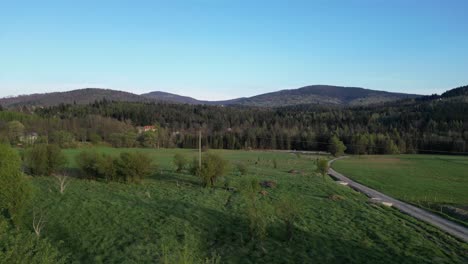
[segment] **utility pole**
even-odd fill
[[[199,169],[201,169],[201,155],[202,143],[201,130],[199,130]]]

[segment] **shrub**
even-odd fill
[[[104,154],[100,154],[95,151],[82,151],[76,158],[76,162],[78,166],[85,176],[89,178],[99,179],[103,179],[109,181],[116,180],[116,173],[115,158],[109,155]]]
[[[33,234],[24,230],[19,230],[11,226],[6,219],[0,215],[0,263],[54,263],[58,264],[62,263],[66,263],[66,256],[61,256],[61,255],[57,248],[53,247],[49,241],[39,238]]]
[[[299,218],[301,212],[298,201],[296,201],[289,197],[282,197],[277,203],[275,207],[276,214],[278,218],[284,222],[286,230],[286,239],[289,240],[293,239],[294,224]]]
[[[237,170],[240,174],[241,175],[246,175],[248,172],[247,166],[243,163],[237,163],[236,166]]]
[[[180,172],[186,168],[188,161],[185,155],[178,153],[174,155],[173,162],[176,167],[176,172]]]
[[[24,212],[24,210],[30,200],[32,191],[30,184],[21,172],[20,170],[21,162],[17,152],[7,145],[0,145],[0,216],[5,216],[12,219],[16,224]]]
[[[222,176],[226,171],[228,167],[228,162],[216,154],[210,153],[203,154],[201,168],[199,168],[199,164],[197,159],[193,160],[191,168],[191,173],[200,177],[205,187],[213,187],[217,179]]]
[[[318,159],[317,162],[317,167],[316,172],[321,175],[322,175],[323,179],[325,179],[325,175],[328,173],[329,165],[328,166],[328,161],[324,159]]]
[[[127,182],[139,182],[151,174],[152,168],[152,161],[149,156],[143,153],[139,152],[123,152],[118,159],[114,162],[116,167],[116,176],[120,181]]]
[[[249,221],[249,229],[252,240],[256,239],[263,240],[267,234],[267,229],[270,212],[270,206],[264,201],[263,197],[260,193],[261,189],[259,181],[256,179],[247,179],[243,181],[242,180],[240,188],[241,194],[245,202],[246,210],[246,215]]]
[[[42,175],[49,176],[57,172],[62,169],[66,165],[67,161],[65,156],[62,152],[58,146],[49,144],[36,144],[24,151],[24,162],[25,168],[27,172],[33,175]]]

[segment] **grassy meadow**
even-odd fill
[[[186,153],[191,159],[198,153],[194,150],[168,149],[128,149],[96,148],[99,151],[117,155],[121,151],[146,151],[158,166],[153,175],[139,184],[108,183],[74,178],[62,196],[58,191],[56,181],[50,177],[36,177],[32,179],[36,190],[34,208],[44,212],[47,221],[42,236],[53,243],[68,259],[70,263],[266,263],[467,263],[468,246],[433,227],[392,209],[373,204],[363,195],[315,174],[314,156],[272,152],[213,150],[231,162],[231,168],[228,174],[217,182],[217,187],[210,189],[202,187],[199,179],[185,172],[175,174],[172,162],[174,153]],[[276,188],[264,188],[264,194],[261,198],[265,220],[267,224],[265,238],[252,240],[249,235],[249,223],[246,216],[245,202],[238,191],[243,181],[253,178],[276,181]],[[292,240],[285,239],[285,224],[275,215],[275,205],[285,200],[294,201],[290,205],[299,208],[300,215],[294,224]],[[74,158],[81,149],[64,150],[69,160],[70,169],[76,168]],[[236,169],[235,163],[244,163],[248,169],[247,175],[241,175]],[[337,168],[343,168],[352,161],[345,161],[336,164]],[[173,261],[174,256],[186,261]],[[277,169],[273,164],[273,160],[277,160]],[[457,191],[452,192],[464,199]]]
[[[365,185],[397,198],[434,211],[442,214],[450,218],[458,217],[454,215],[446,215],[443,210],[443,206],[450,206],[463,209],[468,211],[468,157],[459,156],[427,155],[373,155],[369,156],[355,156],[337,161],[333,164],[333,168],[340,172]],[[467,225],[468,221],[465,219],[455,219]]]

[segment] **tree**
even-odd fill
[[[329,142],[329,146],[328,149],[331,154],[336,157],[343,155],[345,150],[346,150],[346,147],[342,141],[341,142],[337,136],[332,136]]]
[[[207,153],[203,155],[202,160],[201,168],[199,167],[198,160],[194,159],[191,169],[191,173],[198,176],[202,179],[203,185],[206,187],[213,187],[218,177],[221,177],[226,171],[229,164],[226,160],[215,154],[211,153]]]
[[[76,143],[73,134],[66,131],[60,130],[62,131],[56,131],[52,133],[49,137],[49,139],[50,143],[55,144],[62,148],[71,148],[76,147]]]
[[[186,156],[180,153],[178,153],[174,155],[173,162],[176,167],[176,172],[180,172],[185,169],[186,165],[187,167],[187,161],[188,163]]]
[[[7,145],[0,145],[0,216],[4,216],[11,219],[14,223],[18,223],[23,214],[26,207],[30,201],[31,197],[32,189],[30,184],[21,172],[20,170],[21,162],[17,152]]]
[[[24,125],[20,122],[15,120],[16,121],[12,121],[8,122],[8,136],[11,143],[19,143],[21,139],[24,135],[24,131],[25,129]]]
[[[329,168],[328,161],[324,159],[318,159],[317,161],[317,165],[316,172],[322,176],[325,181],[325,177],[328,172]]]
[[[158,144],[157,132],[148,131],[146,132],[145,132],[140,135],[139,134],[138,141],[139,141],[141,146],[143,147],[150,148],[156,148]]]
[[[58,146],[49,144],[36,144],[31,147],[25,151],[24,156],[24,162],[26,169],[30,174],[35,175],[42,175],[49,176],[59,171],[66,165],[67,161],[66,157]]]
[[[70,182],[70,178],[66,175],[62,174],[57,174],[55,175],[54,175],[57,180],[59,186],[59,190],[62,195],[64,193],[66,188]]]

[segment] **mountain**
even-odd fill
[[[151,102],[158,101],[174,103],[193,104],[222,105],[238,105],[249,106],[270,107],[287,106],[305,104],[336,105],[365,105],[399,100],[402,99],[419,97],[419,95],[387,92],[354,87],[347,87],[323,85],[313,85],[304,87],[297,89],[291,89],[257,95],[258,96],[238,98],[230,100],[218,101],[204,101],[189,97],[158,91],[147,93],[140,95],[126,92],[107,89],[89,88],[64,92],[59,92],[40,94],[24,95],[0,99],[0,105],[8,107],[25,105],[32,106],[46,106],[57,105],[61,103],[68,104],[85,104],[104,99],[111,101],[144,102]]]
[[[185,96],[159,91],[155,91],[149,93],[143,94],[140,96],[158,101],[163,101],[176,103],[197,104],[201,104],[204,102],[191,97]]]
[[[89,88],[75,90],[64,92],[57,92],[40,94],[22,95],[15,97],[0,98],[0,105],[7,106],[21,106],[25,105],[30,106],[46,106],[57,105],[61,103],[68,104],[86,104],[91,103],[97,100],[108,99],[106,100],[115,101],[140,102],[150,101],[149,99],[142,96],[127,92],[113,90],[109,89]]]
[[[393,101],[401,99],[414,98],[421,96],[414,94],[394,93],[367,89],[355,87],[347,87],[323,85],[313,85],[295,89],[291,89],[268,93],[246,98],[239,99],[232,103],[241,105],[258,106],[286,106],[304,104],[316,104],[339,105],[365,105]]]

